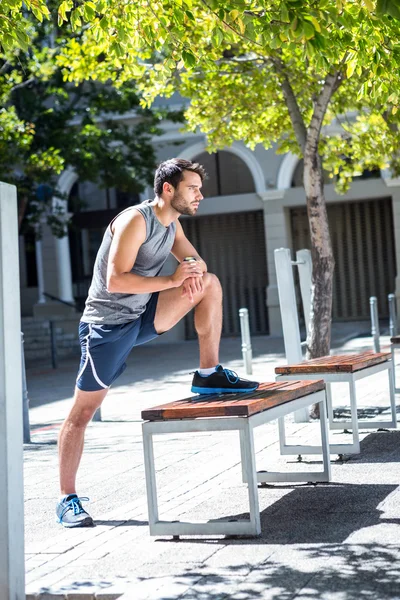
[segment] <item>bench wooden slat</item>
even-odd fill
[[[276,374],[293,375],[301,373],[323,373],[346,372],[353,372],[385,362],[391,358],[390,352],[385,352],[375,353],[372,351],[367,351],[362,353],[336,356],[327,356],[314,359],[293,365],[288,365],[275,368]]]
[[[159,420],[231,416],[250,416],[276,406],[324,389],[326,384],[321,380],[314,381],[293,381],[262,383],[256,391],[248,393],[209,395],[198,395],[143,410],[141,414],[143,420]]]

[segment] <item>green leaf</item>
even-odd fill
[[[287,4],[282,3],[281,8],[281,20],[284,22],[288,22],[290,21],[288,7],[285,5]]]
[[[312,24],[308,22],[304,22],[304,34],[307,40],[308,40],[314,37],[315,33],[315,30]]]
[[[321,33],[321,27],[317,19],[312,15],[305,15],[304,18],[309,21],[313,24],[314,28],[317,32]]]
[[[220,29],[216,29],[215,31],[214,29],[213,39],[214,43],[218,46],[220,46],[224,39],[224,35],[222,31]]]
[[[99,23],[101,28],[106,32],[109,26],[109,19],[106,17],[108,16],[103,16]]]
[[[187,50],[183,50],[182,53],[182,58],[186,67],[191,68],[195,66],[196,64],[196,58],[191,52]]]
[[[85,20],[89,22],[93,21],[93,20],[95,16],[95,11],[90,4],[92,3],[86,2],[83,8],[83,12]]]
[[[23,50],[28,51],[29,47],[29,38],[24,31],[16,30],[15,33],[16,36],[20,45]]]
[[[355,57],[354,59],[348,62],[346,66],[346,74],[347,78],[350,78],[352,76],[357,65],[357,60]]]

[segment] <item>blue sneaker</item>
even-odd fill
[[[196,371],[193,378],[191,390],[193,393],[204,394],[238,393],[252,392],[258,388],[259,384],[260,383],[240,378],[235,372],[218,365],[213,373],[205,377],[200,375],[198,371]]]
[[[86,497],[79,498],[76,494],[70,494],[61,500],[56,506],[57,521],[65,527],[69,528],[78,527],[93,527],[94,525],[93,519],[90,516],[82,507],[81,502],[90,500]]]

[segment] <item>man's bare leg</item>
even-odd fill
[[[169,330],[185,316],[195,306],[195,327],[199,338],[200,360],[200,368],[208,368],[215,367],[219,362],[219,348],[222,326],[222,289],[218,278],[213,274],[205,273],[203,277],[203,292],[195,292],[192,303],[187,296],[182,296],[182,288],[176,288],[160,292],[155,317],[154,325],[157,332],[162,333]]]
[[[58,441],[59,453],[60,487],[62,496],[76,493],[76,476],[83,451],[85,431],[88,424],[96,411],[100,406],[109,389],[92,392],[87,392],[75,388],[74,403],[69,414],[66,419],[61,428]]]

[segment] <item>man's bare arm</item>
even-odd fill
[[[137,294],[151,293],[181,286],[188,277],[202,277],[201,267],[188,263],[180,264],[174,274],[168,276],[146,277],[131,273],[140,247],[146,239],[146,226],[144,218],[139,211],[135,210],[117,218],[114,224],[114,232],[108,259],[107,278],[107,290],[112,293]]]
[[[207,271],[207,266],[204,260],[200,256],[197,251],[188,239],[185,234],[183,230],[182,226],[179,221],[177,221],[176,230],[176,234],[174,243],[171,252],[178,261],[181,262],[183,261],[185,257],[192,256],[197,260],[203,273]]]

